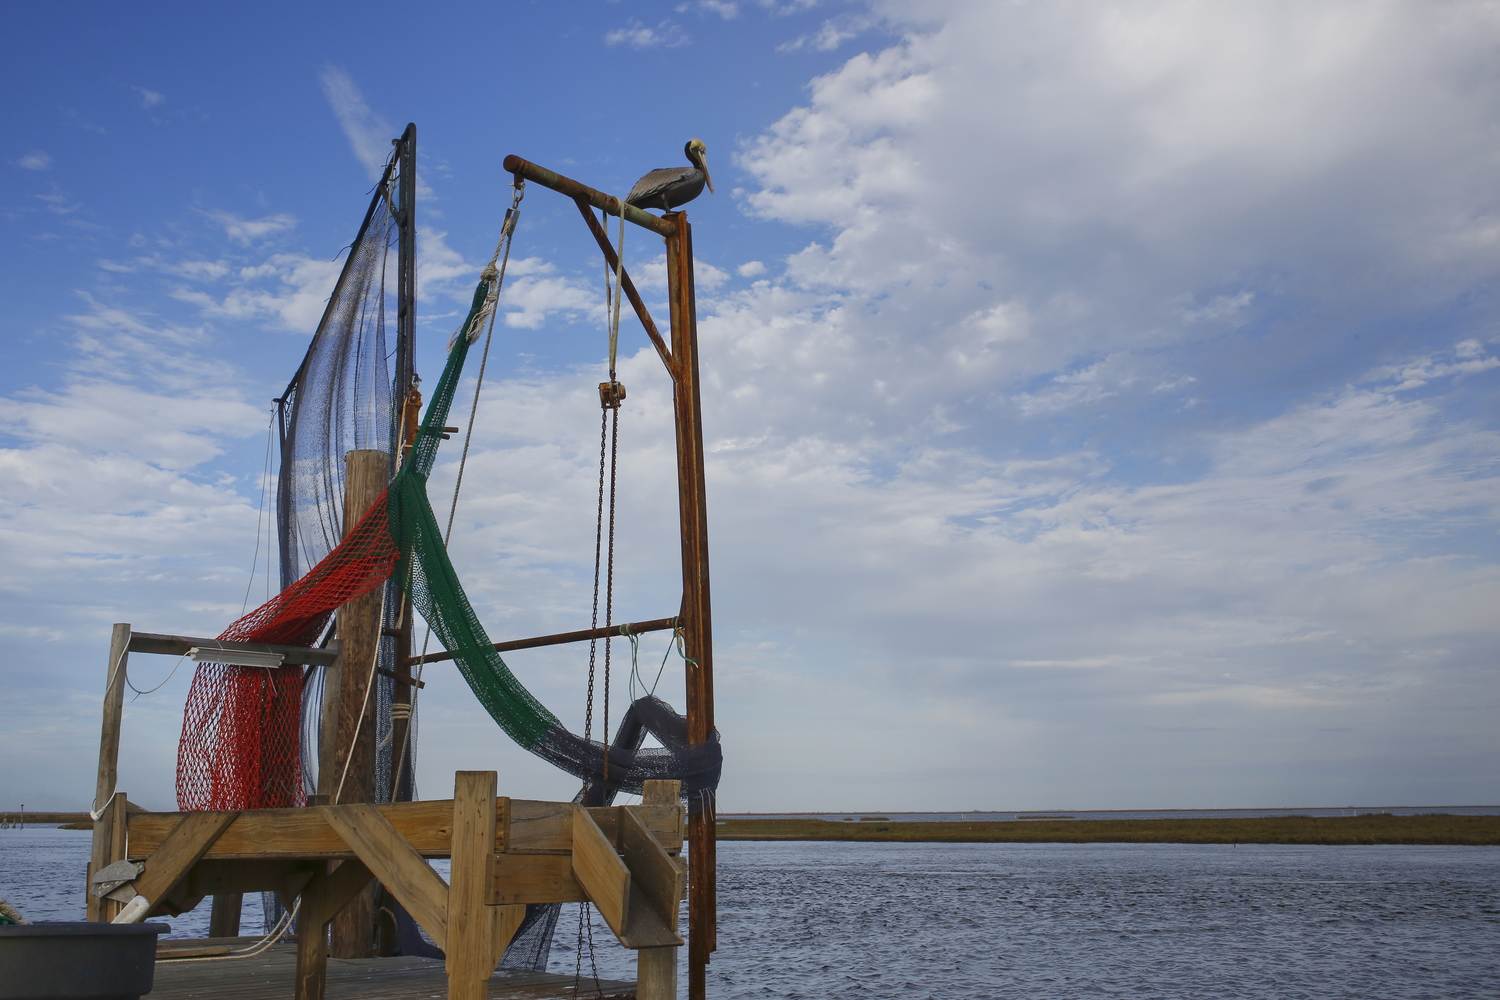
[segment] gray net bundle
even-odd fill
[[[280,465],[276,495],[280,580],[284,590],[325,557],[342,540],[345,485],[345,455],[352,450],[377,450],[394,457],[399,429],[393,400],[392,355],[387,336],[387,316],[397,309],[395,273],[399,227],[393,211],[394,159],[379,182],[320,322],[300,366],[276,405],[280,435]],[[304,679],[300,734],[301,770],[305,795],[316,791],[321,733],[324,668],[310,667]],[[385,801],[391,788],[390,707],[394,681],[377,675],[376,796]],[[396,661],[394,639],[381,639],[378,665],[390,669]],[[268,929],[283,911],[275,894],[263,894]],[[385,626],[392,626],[400,609],[393,592],[386,601]],[[324,636],[323,644],[333,637],[331,628]]]

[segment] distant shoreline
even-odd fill
[[[1441,814],[1411,816],[1365,815],[1346,817],[1287,816],[1260,818],[981,821],[914,822],[890,821],[845,822],[816,819],[723,819],[716,826],[719,841],[790,841],[1083,843],[1096,842],[1351,845],[1358,844],[1500,846],[1500,816],[1458,816]]]
[[[19,812],[8,812],[0,813],[0,823],[16,826],[23,822],[27,824],[49,825],[56,824],[88,824],[84,828],[92,828],[91,815],[87,812],[34,812],[28,811],[23,814]]]
[[[1243,818],[1090,819],[1040,819],[1064,814],[1024,814],[1038,818],[998,821],[983,820],[901,821],[896,814],[842,814],[839,819],[746,817],[742,814],[719,820],[716,839],[727,841],[832,841],[954,843],[1089,843],[1093,842],[1350,845],[1356,844],[1500,846],[1500,816],[1362,814],[1355,816],[1286,816]],[[26,824],[47,825],[63,824],[72,829],[91,829],[89,813],[25,813]],[[0,821],[16,825],[22,818],[20,813],[0,813]]]

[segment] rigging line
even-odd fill
[[[621,307],[621,286],[623,274],[623,266],[625,221],[623,210],[620,217],[620,225],[612,302],[607,299],[607,304],[612,310],[609,332],[609,375],[612,383],[616,379],[618,331]]]
[[[513,237],[519,214],[519,206],[525,195],[525,180],[518,177],[511,185],[514,191],[512,203],[504,218],[501,235],[491,260],[480,276],[494,271],[494,284],[486,297],[485,310],[488,314],[487,331],[480,369],[477,377],[474,398],[456,480],[444,542],[445,549],[450,539],[477,412],[477,405],[484,378],[498,307],[498,301],[506,274]],[[416,681],[422,680],[432,630],[431,624],[424,621],[424,634],[421,659],[417,664]],[[408,727],[408,745],[415,737],[415,705],[418,687],[413,684],[411,694],[414,718]],[[485,321],[486,317],[482,313],[475,321],[475,325]],[[404,762],[406,745],[401,750]],[[460,331],[466,335],[471,331]]]
[[[132,698],[132,702],[142,695],[148,695],[164,687],[171,679],[188,654],[184,653],[179,658],[165,679],[155,687],[148,690],[137,689],[130,680],[127,667],[124,673],[124,680],[127,686],[135,693],[136,697]]]
[[[242,617],[248,608],[248,599],[258,562],[261,540],[261,530],[264,516],[269,474],[271,446],[275,420],[275,410],[268,421],[265,455],[263,462],[261,490],[257,517],[256,540],[251,569],[242,606]],[[267,585],[269,586],[270,569],[268,564],[267,573]]]
[[[524,196],[524,181],[518,180],[512,185],[515,190],[512,206],[507,210],[502,227],[502,234],[491,260],[480,276],[491,279],[491,289],[487,292],[484,311],[488,312],[487,329],[480,367],[477,376],[471,411],[460,460],[444,542],[445,548],[450,540],[459,496],[477,415],[477,407],[488,361],[495,321],[498,313],[498,300],[505,277],[520,202]],[[474,326],[464,334],[472,337],[472,330],[487,318],[482,314],[475,318]],[[500,262],[497,271],[496,260]]]

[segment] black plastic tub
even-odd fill
[[[0,1000],[136,1000],[153,989],[157,935],[170,932],[170,926],[162,923],[113,924],[98,922],[42,922],[22,925],[0,925]]]

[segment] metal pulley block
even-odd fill
[[[615,381],[599,383],[599,390],[602,409],[618,409],[621,403],[626,397],[626,390],[622,383]]]

